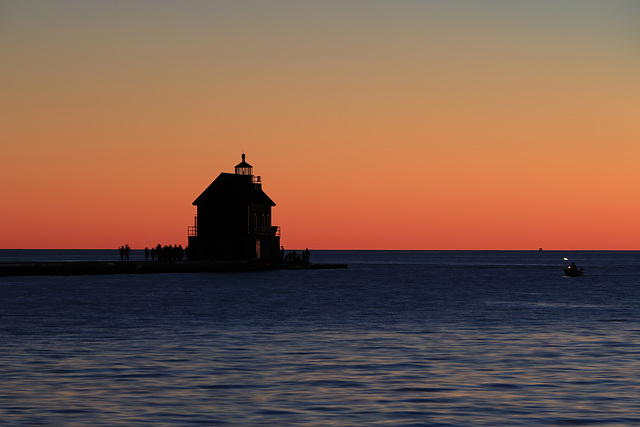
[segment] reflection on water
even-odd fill
[[[23,424],[78,425],[94,424],[205,425],[363,425],[369,423],[399,425],[420,422],[447,425],[490,425],[586,423],[616,424],[639,416],[634,395],[640,385],[636,373],[640,371],[636,332],[601,331],[595,335],[585,331],[522,334],[499,329],[486,334],[475,331],[322,331],[231,330],[206,336],[124,341],[117,344],[48,342],[22,348],[15,346],[4,351],[1,374],[3,422]]]
[[[603,276],[566,281],[551,267],[531,269],[511,258],[516,267],[488,268],[482,262],[475,275],[468,268],[437,267],[432,264],[354,266],[347,271],[279,272],[226,275],[201,274],[51,278],[4,278],[0,280],[0,417],[2,425],[127,426],[239,425],[243,426],[448,425],[631,425],[640,423],[640,413],[635,396],[640,386],[640,329],[635,275],[632,280]]]

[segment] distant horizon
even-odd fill
[[[518,251],[522,252],[526,251],[539,252],[555,252],[566,251],[573,252],[586,251],[611,252],[629,252],[640,251],[640,249],[546,249],[542,248],[542,250],[538,249],[337,249],[315,248],[307,248],[311,251],[394,251],[417,252],[439,251],[442,252],[449,251],[453,252],[458,251],[483,251],[487,252],[492,251],[501,251],[505,252],[510,251]],[[117,251],[118,247],[114,248],[0,248],[1,251],[22,250],[77,250],[81,251],[100,250],[110,250]],[[294,248],[285,248],[286,251],[303,250],[307,247],[296,247]],[[144,250],[144,247],[131,247],[131,250]],[[151,245],[147,248],[151,249]]]

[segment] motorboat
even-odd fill
[[[578,267],[572,262],[571,264],[564,269],[565,276],[572,277],[576,277],[583,276],[584,274],[584,270],[582,269],[578,269]]]

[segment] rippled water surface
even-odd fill
[[[349,262],[348,270],[283,271],[229,274],[186,274],[0,278],[0,425],[32,426],[181,426],[190,425],[289,426],[355,426],[640,425],[640,252],[438,252],[328,251],[313,253],[312,262]],[[568,257],[586,270],[585,278],[562,278],[563,257]],[[55,258],[56,254],[33,251],[19,256]],[[75,258],[107,255],[82,251]],[[1,250],[0,257],[15,257]]]

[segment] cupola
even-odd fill
[[[243,152],[242,157],[242,162],[235,166],[235,174],[238,175],[247,175],[251,176],[253,175],[252,166],[245,161],[245,155]]]

